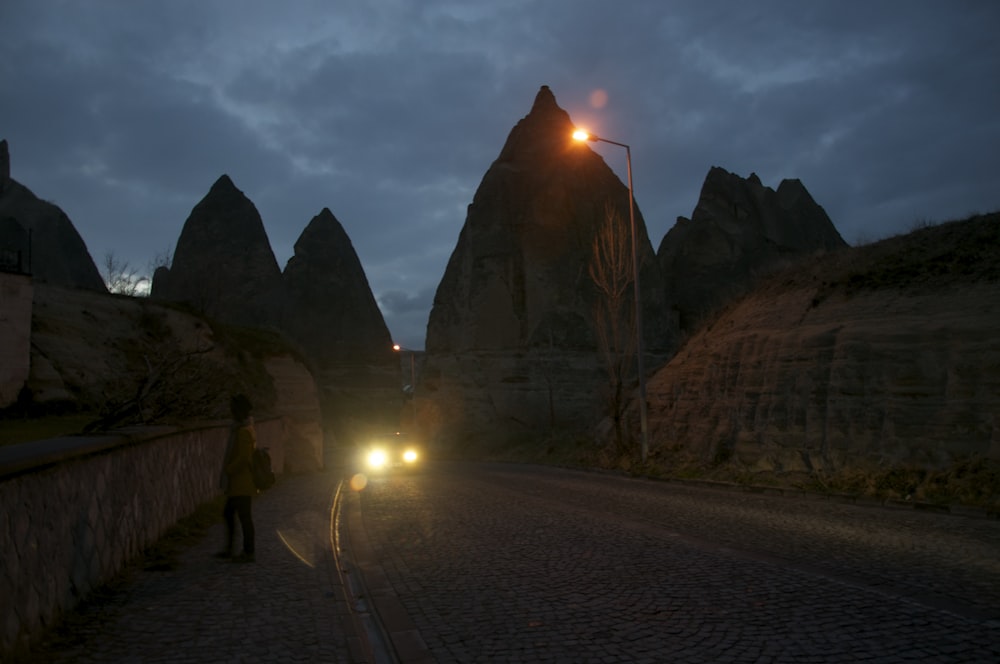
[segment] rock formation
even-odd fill
[[[421,388],[429,409],[450,429],[439,434],[451,438],[482,432],[537,430],[558,424],[580,430],[599,418],[601,389],[608,382],[601,372],[594,313],[599,294],[588,272],[598,232],[610,212],[628,242],[628,189],[597,153],[571,139],[573,125],[568,114],[558,106],[548,87],[540,88],[530,113],[513,128],[498,158],[487,171],[468,210],[466,221],[436,294],[427,329],[427,363]],[[657,352],[670,348],[676,338],[664,305],[664,288],[641,214],[636,209],[647,348]],[[622,322],[629,327],[633,315],[629,307]]]
[[[844,249],[770,276],[690,338],[674,358],[649,383],[649,419],[653,453],[664,462],[708,467],[726,464],[744,471],[821,473],[828,477],[842,472],[892,468],[941,468],[960,459],[1000,458],[1000,347],[996,336],[1000,312],[1000,213],[925,229],[865,247]]]
[[[10,177],[10,159],[6,140],[0,142],[0,236],[4,253],[22,256],[22,269],[30,271],[36,281],[65,287],[101,291],[107,291],[104,282],[81,237],[66,214],[57,206],[37,198],[29,189]]]
[[[707,175],[691,219],[680,217],[674,227],[664,236],[657,253],[657,259],[667,285],[669,306],[677,311],[681,328],[691,332],[704,316],[730,299],[745,292],[757,276],[801,255],[838,249],[846,245],[823,209],[813,199],[799,180],[783,180],[776,191],[763,186],[754,173],[747,180],[714,166]]]
[[[350,417],[392,420],[400,400],[398,359],[393,355],[391,337],[376,303],[359,260],[343,227],[326,208],[308,224],[295,245],[295,254],[280,272],[259,214],[252,202],[224,174],[191,212],[177,244],[171,268],[159,268],[154,276],[152,294],[153,299],[186,302],[219,321],[243,326],[272,328],[299,347],[321,387],[324,413],[333,426],[339,426]],[[397,427],[398,422],[385,423],[385,428]]]
[[[283,312],[280,328],[322,366],[337,364],[379,363],[391,366],[398,362],[392,350],[392,339],[369,285],[361,264],[349,238],[340,223],[328,209],[324,208],[308,225],[294,245],[294,255],[288,262],[283,273]]]
[[[223,175],[214,184],[209,192],[193,209],[185,223],[175,250],[171,267],[158,269],[154,275],[151,295],[154,299],[187,302],[203,313],[219,320],[250,326],[265,326],[274,321],[280,286],[280,272],[258,211],[251,201],[238,189],[227,175]]]

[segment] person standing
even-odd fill
[[[252,517],[252,496],[257,493],[251,471],[252,456],[256,445],[256,437],[252,415],[252,404],[245,394],[237,394],[230,400],[230,405],[233,421],[226,450],[221,478],[221,484],[227,496],[223,512],[226,528],[226,539],[225,546],[216,556],[222,558],[231,558],[235,562],[255,562],[255,535]],[[238,516],[242,532],[243,550],[241,554],[234,557],[232,554],[236,516]]]

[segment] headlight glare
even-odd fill
[[[383,450],[373,450],[369,452],[367,459],[368,465],[374,468],[383,468],[387,463],[387,456]]]

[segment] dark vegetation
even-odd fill
[[[844,249],[815,262],[811,268],[801,265],[781,275],[790,279],[785,285],[794,285],[804,278],[822,281],[813,304],[816,305],[837,292],[849,296],[860,292],[884,289],[943,289],[966,283],[993,282],[1000,280],[1000,212],[932,226],[925,226],[905,235],[890,238],[867,245]]]

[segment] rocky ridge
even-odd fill
[[[763,185],[755,173],[744,179],[719,167],[712,167],[706,177],[691,219],[680,217],[662,240],[657,252],[657,260],[668,286],[668,305],[677,313],[680,326],[690,333],[706,314],[749,289],[757,277],[801,256],[840,249],[847,246],[822,207],[815,202],[802,183],[796,179],[783,180],[776,191]]]

